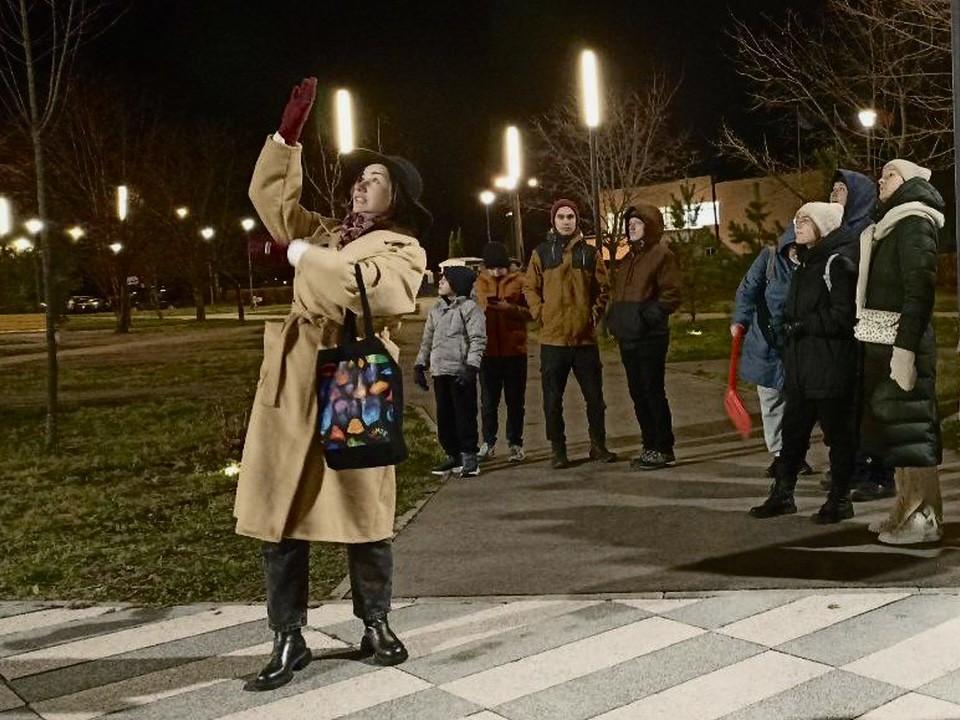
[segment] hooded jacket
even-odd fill
[[[475,300],[462,296],[455,296],[448,300],[441,297],[428,313],[418,354],[414,364],[426,366],[432,376],[447,375],[457,375],[469,365],[479,370],[487,341],[484,314]]]
[[[531,255],[524,283],[524,294],[533,319],[540,324],[540,341],[541,345],[566,346],[596,345],[595,324],[605,310],[609,295],[609,287],[605,265],[596,248],[586,243],[581,233],[577,230],[572,237],[564,238],[551,229],[546,240],[536,247]]]
[[[861,443],[863,450],[882,456],[893,467],[924,467],[940,464],[942,453],[936,393],[936,346],[932,323],[936,274],[938,230],[943,224],[944,201],[936,189],[927,181],[917,177],[904,182],[878,210],[876,225],[868,227],[861,236],[862,265],[868,263],[867,272],[862,266],[858,294],[863,296],[864,307],[901,313],[895,345],[915,353],[917,380],[913,390],[903,391],[890,377],[891,346],[864,342],[863,393],[861,415]]]
[[[784,350],[785,386],[786,392],[810,399],[853,398],[857,365],[857,345],[853,335],[855,311],[856,267],[848,256],[849,246],[856,240],[847,228],[841,226],[812,247],[798,247],[801,264],[795,271],[791,281],[784,313],[785,322],[801,324],[802,329],[789,339]]]
[[[624,228],[628,229],[629,219],[639,217],[644,223],[644,236],[640,241],[630,243],[630,252],[617,266],[612,275],[610,304],[607,316],[608,327],[621,346],[630,349],[649,343],[655,343],[662,346],[669,336],[668,316],[678,309],[681,301],[679,269],[675,255],[662,240],[664,230],[661,212],[651,204],[628,208],[624,216]]]
[[[842,179],[847,189],[847,199],[844,205],[843,225],[851,231],[855,238],[859,238],[860,234],[872,221],[877,205],[877,195],[875,183],[865,175],[850,170],[838,169],[834,179]],[[852,247],[859,253],[858,243],[854,243]]]
[[[512,272],[497,278],[485,270],[478,275],[475,285],[475,292],[478,304],[485,311],[487,339],[485,357],[506,357],[525,356],[527,352],[527,326],[530,316],[523,290],[524,276],[518,272]]]

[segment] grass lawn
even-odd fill
[[[43,452],[45,362],[38,357],[19,362],[15,353],[0,353],[0,402],[4,431],[0,435],[0,492],[6,501],[0,506],[0,599],[62,599],[167,604],[206,601],[256,601],[264,598],[257,541],[234,535],[232,514],[235,480],[222,472],[230,460],[237,460],[262,356],[261,323],[156,321],[138,321],[130,336],[116,337],[110,329],[92,329],[98,318],[83,318],[83,322],[69,323],[62,333],[61,354],[61,454],[49,459]],[[412,457],[399,468],[397,512],[402,514],[439,483],[428,471],[436,453],[434,436],[416,413],[409,411],[406,431]],[[345,555],[339,546],[314,544],[311,572],[313,598],[325,597],[345,574]],[[0,346],[21,344],[23,356],[42,351],[42,336],[32,349],[20,336],[0,337]]]

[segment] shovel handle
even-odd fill
[[[739,360],[744,337],[744,331],[742,326],[738,325],[732,339],[728,379],[728,388],[735,389],[737,382]]]

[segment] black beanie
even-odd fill
[[[507,251],[505,246],[502,242],[496,241],[491,241],[486,244],[483,253],[483,260],[484,264],[488,269],[495,268],[508,268],[510,263]]]
[[[475,272],[471,269],[465,266],[446,266],[443,271],[443,275],[447,280],[456,296],[460,296],[469,297],[476,278]]]

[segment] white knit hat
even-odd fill
[[[822,202],[809,202],[800,207],[795,215],[795,219],[804,216],[809,217],[817,227],[822,238],[841,226],[844,212],[844,206],[838,203]]]
[[[906,181],[914,177],[919,177],[928,182],[931,175],[931,170],[920,166],[908,160],[902,159],[895,159],[887,162],[883,169],[892,168]]]

